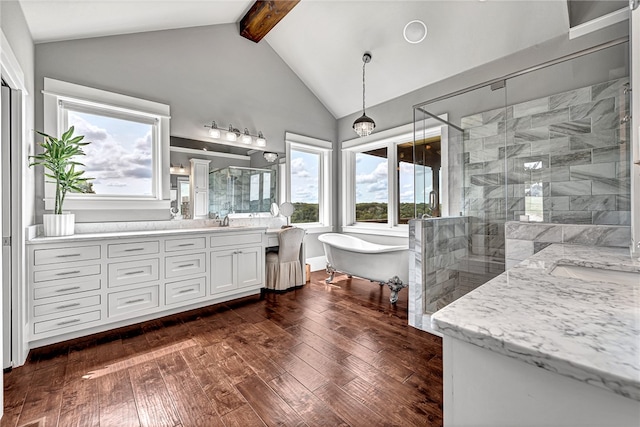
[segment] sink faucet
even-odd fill
[[[226,215],[221,222],[221,226],[224,227],[229,226],[229,217],[230,216]]]

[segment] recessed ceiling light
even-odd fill
[[[412,44],[419,43],[424,40],[427,34],[427,28],[424,22],[417,20],[413,20],[404,26],[403,34],[406,41]]]

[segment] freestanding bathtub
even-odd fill
[[[349,235],[334,233],[321,234],[318,239],[322,242],[327,260],[327,272],[329,276],[325,282],[331,283],[336,272],[340,272],[367,279],[373,282],[377,282],[381,285],[387,284],[391,291],[390,302],[395,303],[398,298],[398,291],[408,285],[408,246],[398,246],[375,244]]]

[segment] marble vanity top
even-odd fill
[[[258,231],[265,232],[268,228],[264,226],[229,226],[225,227],[218,226],[214,227],[184,228],[153,230],[150,229],[144,230],[118,231],[74,234],[69,236],[49,237],[39,236],[26,241],[27,244],[68,242],[97,239],[115,239],[124,238],[147,237],[155,236],[160,237],[170,235],[183,235],[205,233],[223,233],[245,231]]]
[[[627,249],[554,244],[543,250],[432,315],[431,322],[434,329],[444,334],[568,377],[603,388],[632,399],[640,400],[640,262],[632,260]],[[638,273],[638,280],[630,284],[612,283],[554,276],[550,273],[558,265],[572,265]]]

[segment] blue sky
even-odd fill
[[[69,111],[68,118],[68,126],[75,126],[75,135],[85,135],[84,142],[92,142],[83,149],[87,155],[77,160],[85,165],[86,176],[95,178],[92,182],[96,194],[105,195],[152,195],[152,125],[74,111]]]
[[[304,152],[295,150],[291,150],[291,202],[314,203],[318,203],[319,165],[320,158],[318,154]]]

